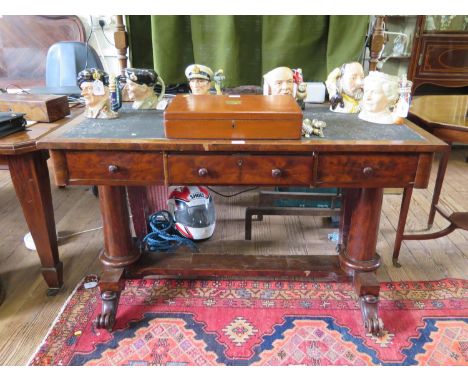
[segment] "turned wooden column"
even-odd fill
[[[124,75],[124,70],[127,66],[127,59],[128,37],[122,15],[116,15],[116,32],[114,32],[114,41],[118,54],[119,69],[120,69],[122,75]]]
[[[375,22],[373,28],[371,41],[370,52],[369,71],[376,71],[379,56],[384,46],[385,39],[384,32],[384,25],[385,16],[376,16]]]
[[[116,268],[122,268],[137,261],[140,255],[139,251],[134,245],[131,235],[129,217],[125,187],[121,186],[98,186],[101,212],[103,221],[104,239],[104,252],[101,254],[100,259],[104,266]]]
[[[345,197],[343,201],[346,220],[343,224],[349,227],[346,242],[343,243],[344,247],[340,252],[340,263],[343,270],[352,275],[356,271],[362,271],[367,272],[376,270],[380,264],[380,258],[376,253],[376,248],[383,196],[383,189],[379,188],[364,188],[360,189],[347,189],[345,193]]]

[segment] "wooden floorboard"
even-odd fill
[[[88,274],[100,274],[101,266],[97,258],[103,243],[98,199],[92,193],[90,187],[82,186],[59,188],[52,184],[54,211],[59,237],[91,229],[99,229],[60,240],[60,257],[64,264],[64,286],[57,296],[46,297],[46,285],[41,275],[39,261],[35,252],[24,248],[23,239],[28,230],[15,194],[8,171],[0,171],[0,277],[6,292],[6,299],[0,307],[0,365],[25,365],[40,344],[63,305],[81,279]],[[229,249],[230,253],[250,253],[258,255],[273,255],[278,254],[305,255],[315,253],[322,255],[335,254],[335,244],[327,239],[328,234],[338,231],[327,218],[299,216],[265,216],[263,222],[252,221],[252,242],[244,242],[244,215],[246,206],[254,206],[257,201],[257,190],[228,198],[215,195],[218,220],[215,235],[201,246],[206,253]],[[443,238],[427,241],[403,241],[400,254],[401,269],[393,267],[391,259],[402,194],[393,192],[385,193],[377,249],[382,259],[382,265],[376,274],[380,282],[434,280],[448,277],[468,278],[468,232],[459,230]],[[468,164],[464,161],[468,154],[468,147],[454,149],[450,159],[442,192],[442,202],[449,210],[468,211]],[[431,179],[428,189],[414,190],[407,223],[407,231],[425,230],[438,163],[434,162]],[[447,222],[437,214],[433,230],[445,227]],[[213,188],[225,194],[237,192],[239,188]]]

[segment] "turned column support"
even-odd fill
[[[380,54],[384,47],[385,40],[384,31],[385,22],[384,24],[385,16],[376,16],[373,28],[370,49],[369,71],[376,71]]]
[[[127,66],[128,59],[127,57],[128,41],[128,37],[122,15],[116,15],[116,30],[114,33],[114,40],[115,46],[117,50],[118,56],[119,68],[123,76],[124,74],[124,70]]]
[[[366,272],[375,271],[380,265],[380,258],[376,253],[376,248],[380,218],[383,196],[383,189],[379,188],[364,188],[360,189],[345,189],[343,201],[344,205],[342,216],[343,220],[340,227],[340,235],[342,238],[340,254],[339,255],[341,268],[348,274],[353,275],[355,271],[361,271]]]
[[[134,244],[131,236],[129,215],[127,206],[126,189],[122,186],[98,186],[101,211],[103,221],[104,241],[104,251],[100,254],[100,259],[104,266],[118,268],[127,266],[136,262],[140,258],[140,253]]]

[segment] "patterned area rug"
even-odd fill
[[[381,291],[380,314],[385,324],[384,337],[373,337],[364,331],[355,294],[350,283],[332,284],[310,282],[246,281],[128,280],[120,301],[117,320],[113,332],[95,328],[93,322],[101,307],[98,288],[85,289],[81,284],[69,299],[41,346],[28,364],[35,365],[468,365],[468,280],[445,279],[440,281],[383,283]]]

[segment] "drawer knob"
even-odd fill
[[[201,176],[206,176],[208,174],[208,170],[205,168],[200,168],[198,171],[198,175]]]
[[[281,169],[273,169],[272,172],[272,177],[275,177],[276,178],[281,176],[282,174],[282,173]]]
[[[114,165],[109,165],[108,168],[109,173],[112,173],[113,174],[119,171],[119,170],[118,166]]]
[[[365,167],[363,170],[363,174],[366,176],[371,176],[374,172],[373,168],[371,167]]]

